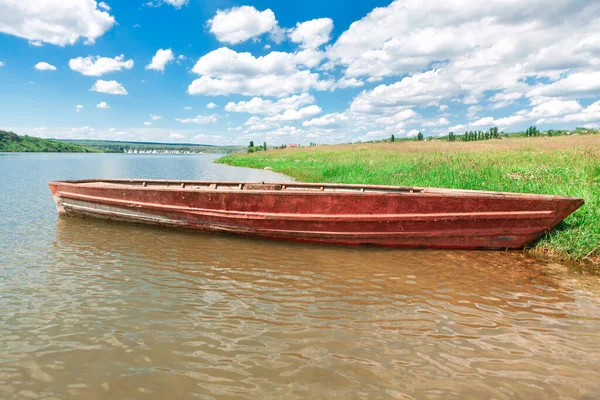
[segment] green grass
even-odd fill
[[[321,146],[298,149],[276,150],[250,154],[234,154],[223,157],[218,162],[239,166],[258,168],[268,167],[303,181],[312,182],[348,183],[438,187],[547,194],[580,197],[587,201],[585,205],[537,243],[530,251],[538,254],[564,260],[584,262],[600,268],[600,136],[571,136],[567,137],[506,139],[481,142],[410,142]]]

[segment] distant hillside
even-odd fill
[[[245,151],[247,147],[239,146],[219,146],[202,144],[180,143],[141,142],[116,141],[104,140],[65,140],[66,142],[96,148],[107,152],[128,153],[151,153],[166,154],[170,153],[177,154],[229,154],[234,152]]]
[[[12,132],[0,130],[0,152],[59,152],[82,153],[102,152],[102,150],[73,143],[68,143],[56,140],[45,139],[27,136],[20,136]]]

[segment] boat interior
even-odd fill
[[[549,195],[515,193],[475,190],[397,186],[348,184],[307,183],[293,182],[241,182],[219,181],[171,180],[117,179],[88,179],[84,180],[74,180],[49,182],[53,184],[83,186],[91,187],[132,189],[141,188],[181,190],[256,191],[315,192],[377,193],[431,194],[449,196],[489,197],[500,198],[510,198],[545,200],[569,200],[583,203],[582,199]]]
[[[278,183],[268,182],[228,182],[206,181],[172,180],[143,180],[137,179],[127,180],[105,179],[97,180],[73,181],[63,182],[83,186],[122,187],[140,187],[160,189],[167,188],[177,189],[200,190],[247,191],[286,191],[337,192],[348,192],[387,193],[419,193],[424,192],[427,188],[392,186],[336,184],[320,184],[285,182]]]

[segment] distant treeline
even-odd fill
[[[82,153],[90,153],[101,152],[101,150],[73,143],[68,143],[60,141],[26,136],[20,136],[13,132],[0,130],[0,152],[59,152]]]
[[[545,131],[541,131],[535,126],[530,126],[524,131],[507,133],[499,131],[498,127],[492,127],[488,130],[484,131],[467,131],[463,133],[458,133],[450,132],[446,135],[440,136],[426,136],[420,131],[415,137],[404,137],[398,138],[392,134],[389,139],[376,140],[367,142],[358,142],[362,143],[393,142],[398,141],[421,141],[425,140],[456,141],[475,141],[506,138],[517,137],[559,136],[599,134],[600,130],[588,128],[578,127],[572,130],[566,129],[559,130],[551,129]]]
[[[56,152],[117,153],[157,153],[162,154],[166,153],[183,154],[228,154],[245,150],[245,147],[239,146],[220,146],[197,144],[180,144],[149,142],[128,142],[97,140],[45,139],[25,135],[20,136],[13,132],[0,130],[0,152]]]
[[[119,153],[166,153],[189,154],[193,153],[212,154],[228,154],[241,151],[245,148],[241,146],[220,146],[197,144],[179,144],[151,142],[127,142],[113,141],[91,140],[68,140],[68,142],[92,147],[106,152]]]
[[[255,146],[254,141],[250,141],[246,151],[249,153],[251,153],[259,151],[265,151],[268,149],[266,141],[262,144],[264,145]]]

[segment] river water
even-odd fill
[[[213,164],[213,156],[84,154],[0,154],[0,398],[162,399],[167,398],[229,399],[244,398],[301,398],[500,399],[594,399],[600,397],[600,296],[565,285],[546,275],[544,266],[520,252],[423,251],[302,245],[89,220],[58,217],[46,184],[48,180],[105,177],[246,180],[286,180],[280,175],[267,171],[242,169]]]

